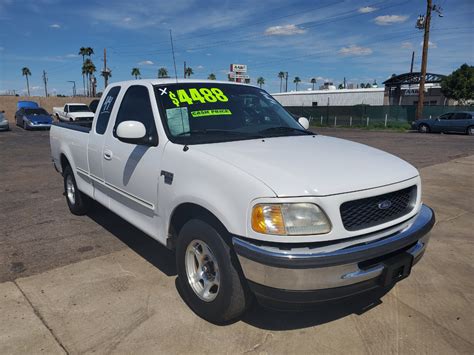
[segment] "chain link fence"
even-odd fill
[[[333,126],[356,127],[367,127],[394,128],[407,129],[411,127],[411,122],[415,120],[416,106],[411,105],[403,106],[384,106],[357,105],[353,106],[322,106],[310,107],[306,106],[298,107],[285,107],[292,115],[307,117],[310,121],[312,126]],[[474,110],[473,106],[425,106],[423,112],[423,117],[428,118],[435,118],[447,112],[460,111],[470,111]]]

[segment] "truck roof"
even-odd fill
[[[111,86],[122,85],[127,85],[135,83],[157,85],[183,83],[210,83],[229,84],[233,84],[251,86],[255,86],[253,85],[235,82],[225,81],[214,80],[202,79],[189,79],[177,78],[179,79],[173,78],[164,78],[162,79],[143,79],[131,80],[116,82],[110,84]]]
[[[82,105],[87,106],[87,104],[83,103],[67,103],[64,105]]]

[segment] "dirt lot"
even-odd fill
[[[321,133],[365,143],[398,155],[420,168],[424,185],[424,201],[436,209],[438,219],[427,254],[408,280],[403,281],[380,300],[372,301],[365,297],[333,305],[328,305],[303,313],[269,311],[257,306],[241,321],[227,327],[216,327],[197,318],[180,299],[174,286],[175,274],[173,253],[99,205],[86,217],[77,217],[69,214],[62,192],[62,180],[52,167],[49,155],[48,132],[26,132],[15,127],[12,132],[0,132],[0,291],[0,353],[35,351],[40,344],[45,353],[115,352],[122,353],[145,352],[185,353],[234,352],[281,353],[288,352],[357,353],[474,353],[474,313],[471,305],[474,300],[472,235],[474,215],[473,205],[474,138],[457,135],[421,135],[413,133],[375,132],[360,130],[320,129]]]

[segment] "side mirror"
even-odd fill
[[[298,122],[304,129],[308,129],[310,124],[308,119],[304,117],[300,117],[298,120]]]
[[[147,140],[146,133],[146,129],[142,122],[136,121],[123,121],[117,126],[116,131],[116,135],[119,140],[126,143],[135,144],[149,144]]]

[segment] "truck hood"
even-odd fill
[[[281,137],[199,145],[190,148],[215,157],[237,167],[258,179],[272,189],[278,197],[293,196],[323,196],[350,192],[374,188],[399,182],[418,176],[418,171],[410,164],[393,155],[365,145],[345,140],[319,135],[314,136],[303,136]]]
[[[37,124],[50,124],[52,123],[52,119],[51,116],[47,115],[25,115],[26,118],[30,121]]]

